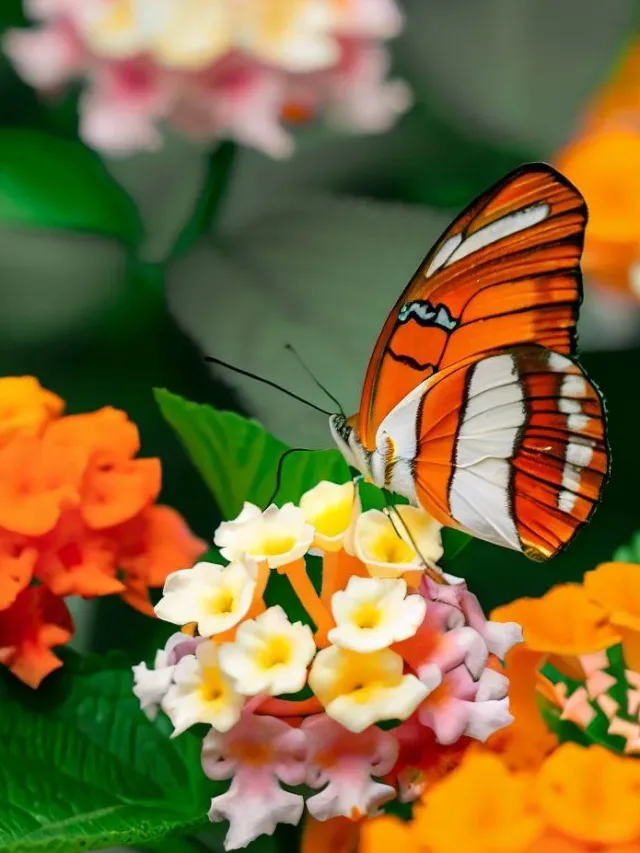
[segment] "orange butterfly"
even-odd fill
[[[424,508],[442,524],[463,530],[481,539],[519,551],[536,560],[548,559],[562,549],[590,518],[599,501],[609,466],[603,399],[574,358],[576,350],[576,322],[582,295],[580,261],[587,215],[584,199],[571,183],[549,165],[533,164],[517,169],[472,203],[455,221],[428,254],[386,320],[366,372],[359,413],[350,418],[334,414],[330,419],[332,434],[348,463],[377,485],[392,490]]]

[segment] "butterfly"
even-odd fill
[[[331,415],[330,430],[347,463],[376,485],[401,495],[430,513],[439,522],[492,543],[519,551],[534,560],[546,560],[562,550],[593,514],[608,475],[609,460],[603,399],[576,359],[576,323],[583,292],[580,265],[587,215],[586,203],[577,189],[560,173],[547,164],[530,164],[514,170],[468,206],[432,248],[389,314],[376,343],[365,375],[359,411],[355,416]]]

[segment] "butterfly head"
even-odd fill
[[[348,418],[341,414],[330,415],[329,422],[332,435],[337,446],[349,466],[356,469],[362,473],[366,479],[371,479],[370,460],[370,454],[365,448],[360,439],[357,427],[357,415]]]

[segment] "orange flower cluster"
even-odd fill
[[[502,736],[489,743],[503,749],[514,766],[526,766],[519,755],[526,731],[544,731],[532,721],[539,716],[535,707],[535,690],[552,709],[559,722],[570,722],[586,732],[588,737],[593,729],[598,739],[625,753],[640,755],[640,568],[636,563],[610,562],[586,573],[582,584],[566,584],[555,587],[540,599],[522,599],[495,610],[491,617],[497,621],[516,619],[523,625],[525,649],[513,650],[507,658],[507,665],[512,683],[518,679],[513,670],[519,670],[523,683],[528,680],[529,703],[511,700],[517,723]]]
[[[598,282],[640,297],[640,44],[635,44],[627,53],[614,76],[595,97],[576,136],[556,157],[556,166],[578,186],[585,197],[589,210],[589,217],[582,268]]]
[[[73,595],[88,598],[116,593],[138,610],[153,615],[147,589],[162,586],[168,573],[187,566],[206,550],[206,544],[192,535],[180,515],[168,507],[154,505],[161,486],[161,460],[135,458],[140,446],[138,430],[125,413],[109,407],[89,414],[62,416],[64,401],[42,387],[34,377],[0,377],[0,660],[27,684],[36,688],[45,676],[62,664],[51,649],[68,641],[73,633],[72,620],[62,597]]]
[[[469,751],[459,768],[429,791],[422,803],[415,808],[413,822],[406,823],[386,816],[362,825],[359,853],[386,853],[390,850],[401,850],[405,853],[559,853],[640,853],[640,762],[618,756],[597,745],[586,747],[566,742],[546,759],[537,772],[512,771],[496,756],[475,748]]]

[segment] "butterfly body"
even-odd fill
[[[389,315],[371,357],[358,414],[349,419],[336,415],[329,422],[335,440],[349,464],[377,485],[401,494],[445,524],[537,559],[546,559],[561,550],[594,512],[609,469],[602,399],[575,359],[575,326],[582,294],[579,262],[588,212],[581,195],[564,177],[545,164],[532,164],[510,174],[464,211],[431,250]]]

